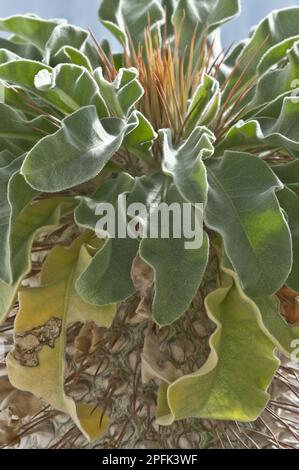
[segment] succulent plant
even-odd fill
[[[77,374],[68,374],[65,352],[69,328],[76,328],[71,342],[81,353],[74,360],[82,372],[95,365],[97,381],[101,381],[101,351],[105,350],[105,359],[125,331],[138,327],[138,351],[144,383],[157,402],[156,420],[162,426],[190,418],[246,422],[256,421],[270,400],[268,389],[279,366],[279,356],[293,357],[299,344],[299,267],[299,40],[299,7],[273,12],[256,27],[250,38],[225,51],[219,46],[218,28],[239,13],[239,0],[151,0],[102,0],[99,12],[101,21],[122,45],[123,52],[114,54],[107,40],[99,44],[94,34],[60,20],[44,20],[31,14],[0,19],[0,29],[12,34],[9,39],[0,39],[0,78],[1,82],[0,125],[0,260],[0,320],[14,319],[14,347],[6,359],[9,379],[16,388],[36,395],[57,410],[67,413],[88,440],[100,439],[109,425],[109,409],[101,397],[76,400],[68,386]],[[150,211],[162,202],[182,209],[187,203],[194,222],[198,203],[203,209],[202,245],[186,249],[187,236],[176,237],[173,229],[167,237],[141,237],[140,227],[147,219],[129,214],[117,203],[122,195],[131,204],[141,203]],[[122,219],[135,228],[137,236],[98,237],[99,206],[109,203],[114,207],[119,226]],[[122,387],[122,375],[129,371],[109,367],[104,375],[109,384],[106,398]],[[127,339],[134,350],[134,334]]]

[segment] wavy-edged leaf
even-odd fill
[[[188,118],[186,128],[186,133],[189,134],[193,130],[195,126],[207,126],[213,122],[218,113],[221,101],[221,97],[219,83],[216,79],[208,75],[205,75],[202,81],[199,85],[192,98],[187,112]]]
[[[1,123],[0,132],[0,148],[4,150],[10,150],[15,153],[23,153],[29,150],[42,138],[46,135],[52,133],[57,129],[45,116],[41,116],[30,121],[26,120],[22,114],[4,103],[0,103],[0,119]]]
[[[55,134],[46,137],[36,144],[34,148],[28,153],[21,170],[27,181],[32,187],[41,191],[52,192],[64,190],[88,181],[98,175],[110,159],[121,146],[124,136],[135,124],[128,124],[117,118],[110,118],[99,120],[95,106],[86,106],[73,113],[62,121],[62,127]]]
[[[10,51],[12,53],[16,54],[16,55],[25,59],[41,61],[42,59],[42,55],[40,51],[34,46],[31,44],[17,44],[9,39],[4,38],[0,38],[0,47],[1,49]],[[2,63],[3,62],[2,57],[1,58],[0,62]]]
[[[45,46],[53,31],[55,27],[59,24],[65,23],[65,20],[46,20],[42,19],[35,15],[29,14],[25,15],[16,15],[5,18],[0,19],[0,29],[15,34],[19,37],[28,42],[36,46],[36,47],[44,52]]]
[[[217,148],[217,155],[225,149],[229,149],[244,150],[263,146],[267,148],[272,148],[283,147],[288,153],[299,159],[299,143],[298,132],[299,128],[298,121],[298,105],[292,97],[286,97],[283,101],[282,107],[279,114],[275,117],[258,117],[258,120],[252,120],[245,122],[241,121],[232,127],[228,132],[224,139]]]
[[[124,147],[130,152],[140,159],[145,161],[149,166],[154,166],[155,164],[153,157],[152,150],[153,143],[157,136],[156,132],[149,121],[145,118],[143,114],[138,111],[133,111],[130,117],[129,122],[136,123],[136,127],[126,134],[124,141]]]
[[[129,238],[125,233],[123,238],[118,237],[112,238],[108,237],[103,246],[94,257],[87,269],[80,277],[77,283],[76,288],[82,298],[91,303],[97,305],[105,305],[123,300],[131,295],[135,290],[130,274],[133,260],[136,256],[138,249],[138,240]],[[109,202],[115,206],[115,229],[118,230],[118,217],[124,217],[126,223],[126,216],[117,206],[118,200],[118,196],[131,191],[134,185],[134,179],[125,173],[121,173],[116,180],[109,180],[102,185],[92,198],[82,198],[82,201],[75,213],[76,222],[80,225],[96,231],[98,222],[100,218],[99,211],[100,204]],[[107,230],[109,233],[109,226]]]
[[[54,69],[40,62],[21,59],[17,59],[0,65],[0,78],[21,87],[30,92],[36,95],[46,103],[54,107],[63,114],[68,114],[86,105],[95,105],[100,118],[108,117],[108,112],[106,106],[99,92],[99,88],[91,75],[85,68],[72,64],[59,64]]]
[[[259,310],[262,321],[262,327],[265,333],[269,338],[285,356],[290,357],[293,350],[293,341],[299,339],[299,327],[288,324],[280,312],[280,302],[276,296],[266,296],[268,297],[253,298],[251,299]],[[238,283],[238,278],[227,259],[225,259],[223,265],[223,269]]]
[[[83,29],[72,25],[66,24],[62,24],[55,27],[45,46],[45,61],[52,66],[65,61],[62,51],[65,46],[71,46],[79,50],[85,43],[89,37],[89,33]]]
[[[269,399],[268,388],[279,365],[279,361],[274,355],[274,345],[261,329],[262,321],[260,313],[254,302],[245,296],[240,286],[232,278],[228,278],[226,285],[210,294],[205,301],[207,312],[211,320],[218,326],[210,339],[211,352],[207,361],[199,371],[191,375],[180,378],[170,386],[167,393],[169,406],[175,420],[190,417],[227,420],[237,420],[243,422],[255,421],[267,404]]]
[[[4,321],[10,310],[15,300],[17,292],[23,279],[31,271],[31,259],[30,254],[33,242],[36,236],[41,232],[49,231],[58,225],[61,217],[75,207],[74,201],[71,201],[66,198],[60,198],[48,199],[31,204],[28,203],[32,197],[32,192],[30,195],[30,189],[25,187],[24,181],[20,174],[15,174],[10,182],[10,187],[12,211],[9,223],[6,229],[7,233],[3,239],[1,237],[1,247],[4,251],[6,256],[2,256],[3,263],[1,266],[1,277],[7,279],[7,283],[0,280],[0,321]]]
[[[42,398],[55,408],[69,414],[88,440],[93,440],[101,436],[107,427],[109,419],[105,415],[100,425],[102,410],[91,405],[77,403],[66,394],[64,387],[65,375],[64,359],[66,332],[69,325],[75,321],[91,320],[102,326],[110,326],[116,310],[116,305],[101,308],[92,306],[83,302],[74,289],[75,282],[80,272],[90,261],[90,256],[87,249],[83,243],[87,241],[85,234],[74,242],[70,248],[56,247],[47,258],[42,271],[40,287],[28,289],[20,293],[20,309],[15,322],[15,349],[9,356],[7,360],[9,379],[16,388],[30,392]],[[35,347],[31,345],[31,349],[25,346],[28,335],[36,340]],[[40,332],[38,337],[33,335],[37,328]]]
[[[213,142],[216,140],[211,131],[204,127],[196,127],[187,140],[180,145],[176,150],[173,146],[171,130],[160,130],[163,144],[163,158],[162,165],[164,173],[173,177],[176,186],[181,195],[188,201],[192,203],[205,203],[207,197],[208,187],[206,169],[204,164],[201,158],[211,156],[214,151]]]
[[[293,93],[298,87],[299,83],[296,81],[299,73],[299,42],[297,41],[290,50],[288,50],[283,59],[287,64],[283,67],[272,68],[261,77],[257,84],[254,95],[247,110],[247,112],[257,113],[263,116],[266,114],[262,112],[259,113],[259,109],[276,99],[280,96],[290,91]]]
[[[240,12],[240,4],[239,0],[185,0],[178,0],[177,4],[172,17],[172,22],[175,28],[179,31],[182,24],[183,26],[180,41],[181,50],[184,51],[185,47],[190,47],[193,35],[196,33],[196,37],[199,39],[206,29],[210,31],[214,30],[224,23],[235,17]]]
[[[75,48],[71,46],[64,46],[61,50],[61,55],[64,55],[66,60],[63,61],[66,62],[70,62],[78,66],[79,66],[86,68],[91,74],[92,70],[92,66],[90,60],[87,55]]]
[[[149,0],[101,0],[99,12],[99,16],[103,24],[116,38],[124,46],[128,47],[129,43],[128,34],[129,32],[137,52],[138,48],[138,45],[144,42],[144,34],[145,30],[149,25],[152,32],[159,30],[159,25],[164,21],[164,12],[159,1],[155,0],[147,1]]]
[[[153,268],[155,275],[155,294],[152,309],[153,318],[161,326],[169,325],[175,321],[186,311],[194,297],[204,275],[208,260],[209,246],[208,236],[204,233],[200,244],[188,250],[186,246],[187,238],[184,233],[180,232],[180,238],[176,238],[175,228],[183,228],[177,226],[178,220],[173,221],[172,204],[176,205],[182,215],[184,201],[169,178],[159,173],[151,177],[142,177],[138,179],[135,187],[128,199],[128,204],[143,202],[149,210],[147,215],[151,214],[150,223],[155,225],[153,214],[156,214],[155,221],[159,215],[157,207],[161,203],[168,203],[169,213],[161,211],[161,224],[157,225],[161,230],[161,225],[165,222],[169,228],[168,234],[163,234],[160,229],[155,236],[151,235],[141,240],[139,253],[142,259]],[[155,228],[150,224],[149,231]],[[140,223],[149,222],[141,219]]]
[[[98,85],[101,93],[104,98],[107,105],[112,114],[121,118],[125,118],[131,109],[142,96],[144,91],[138,79],[138,71],[134,68],[121,68],[118,72],[117,76],[113,82],[110,82],[105,79],[103,75],[103,71],[101,67],[99,67],[92,73]]]
[[[278,193],[278,198],[280,205],[286,214],[292,237],[293,255],[293,265],[292,270],[287,280],[287,285],[293,290],[299,292],[299,196],[290,189],[285,188]]]
[[[291,235],[285,219],[281,211],[275,192],[282,189],[282,185],[264,161],[250,154],[226,151],[221,160],[207,160],[207,164],[209,187],[208,199],[205,216],[207,225],[220,233],[223,238],[226,252],[238,276],[245,291],[250,295],[256,297],[270,295],[280,289],[286,280],[290,272],[292,264],[292,256]]]
[[[256,73],[261,62],[262,64],[264,55],[268,53],[271,48],[282,43],[286,40],[294,37],[298,35],[299,7],[292,7],[274,11],[259,23],[247,44],[242,49],[236,61],[239,65],[235,71],[233,78],[229,80],[224,95],[224,99],[229,93],[241,74],[242,74],[242,86],[237,87],[240,94],[246,85]]]

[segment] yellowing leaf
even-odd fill
[[[264,333],[261,315],[257,306],[246,296],[237,282],[229,276],[225,287],[216,290],[206,298],[206,306],[209,317],[216,323],[217,328],[210,340],[211,352],[207,361],[199,371],[193,374],[180,378],[169,386],[167,394],[169,406],[173,415],[173,419],[180,419],[191,417],[226,420],[253,421],[260,415],[267,403],[269,398],[267,391],[279,363],[274,354],[274,346]]]
[[[9,356],[7,362],[9,377],[12,384],[19,389],[29,391],[42,398],[55,408],[69,414],[80,429],[89,440],[100,437],[107,427],[108,420],[105,416],[101,423],[100,418],[102,411],[91,405],[76,404],[73,399],[67,396],[64,390],[65,369],[64,363],[65,338],[67,326],[76,321],[95,321],[98,325],[110,326],[116,310],[115,305],[98,307],[85,303],[76,292],[74,288],[75,281],[82,269],[86,268],[91,259],[86,243],[90,237],[90,233],[85,233],[76,240],[70,248],[55,247],[45,262],[41,278],[41,287],[27,289],[20,293],[20,309],[15,324],[15,349]]]

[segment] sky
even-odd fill
[[[65,18],[70,22],[86,28],[89,27],[95,34],[99,41],[109,35],[98,20],[97,13],[100,0],[0,0],[0,16],[4,17],[19,13],[35,13],[45,18],[55,18],[60,17]],[[241,0],[242,6],[242,12],[241,16],[231,22],[223,28],[222,39],[225,47],[247,36],[252,26],[256,24],[273,9],[281,8],[295,5],[299,7],[299,0]],[[117,43],[113,42],[115,48],[117,48]]]

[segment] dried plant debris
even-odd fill
[[[55,346],[55,341],[61,335],[62,320],[55,317],[53,317],[48,320],[46,324],[25,332],[19,332],[15,334],[15,342],[14,349],[12,352],[13,357],[23,366],[28,367],[35,367],[39,366],[39,359],[38,354],[45,345],[53,349]]]

